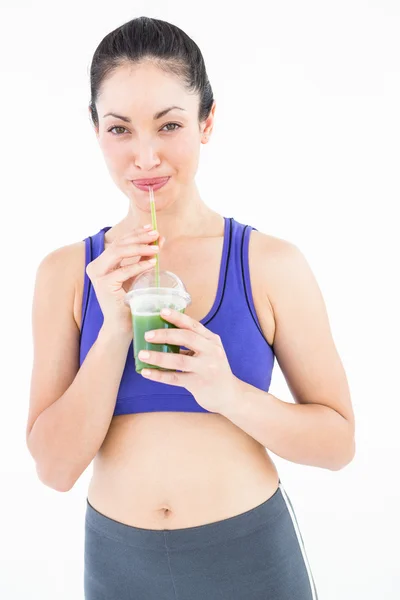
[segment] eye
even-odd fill
[[[181,125],[171,122],[172,123],[167,123],[162,129],[170,125],[173,125],[177,128],[166,130],[170,132],[177,131],[180,127],[181,129]],[[107,131],[111,133],[114,129],[120,129],[127,131],[126,128],[125,128],[121,126],[114,126],[107,130]],[[112,135],[117,136],[119,136],[123,134],[121,133],[112,133]]]
[[[114,126],[109,129],[108,128],[108,132],[112,132],[113,129],[125,129],[124,127],[120,126]],[[113,133],[113,135],[122,135],[117,133],[118,134]]]
[[[178,128],[176,129],[172,129],[172,130],[170,129],[169,131],[178,131],[176,130],[182,127],[179,124],[171,122],[172,123],[168,123],[161,129],[163,129],[169,125],[174,125]]]

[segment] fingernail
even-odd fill
[[[147,230],[152,228],[152,224],[148,224],[144,226],[143,229]]]

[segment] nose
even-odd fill
[[[153,167],[160,164],[160,160],[156,151],[155,150],[155,143],[151,140],[141,140],[138,138],[135,146],[133,150],[135,157],[134,161],[136,166],[141,169],[145,172],[150,172]]]

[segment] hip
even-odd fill
[[[252,600],[281,600],[291,597],[295,588],[297,600],[317,600],[317,595],[303,541],[291,502],[279,479],[277,490],[268,499],[249,510],[228,518],[198,526],[170,529],[166,523],[164,529],[150,529],[126,525],[103,515],[87,502],[85,525],[85,598],[89,600],[110,597],[117,597],[122,600],[134,597],[162,600],[171,600],[189,598],[193,600],[237,600],[245,598]]]

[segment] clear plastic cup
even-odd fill
[[[125,297],[125,304],[130,306],[132,318],[135,371],[139,373],[145,368],[168,370],[156,365],[149,364],[139,359],[138,355],[141,350],[152,350],[160,352],[179,353],[180,345],[151,343],[144,338],[145,332],[157,329],[177,328],[176,326],[162,318],[160,313],[163,308],[172,308],[184,313],[186,308],[191,304],[191,297],[180,278],[170,271],[159,271],[158,283],[156,280],[156,268],[145,272],[136,278],[131,288]]]

